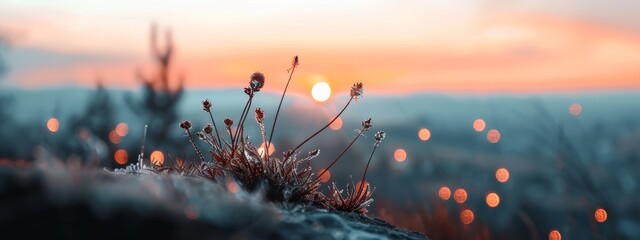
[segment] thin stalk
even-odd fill
[[[347,151],[364,132],[364,126],[359,132],[358,134],[350,143],[341,153],[337,158],[333,160],[331,164],[320,173],[314,180],[314,181],[317,180],[334,165]]]
[[[144,148],[147,134],[147,131],[148,125],[145,125],[143,137],[142,141],[141,146],[140,154],[138,156],[138,160],[139,168],[141,169],[143,166]]]
[[[297,64],[293,64],[288,80],[282,95],[276,112],[274,121],[271,128],[270,133],[269,139],[267,142],[266,146],[265,146],[267,150],[267,158],[268,156],[268,150],[271,144],[272,139],[275,129],[279,114],[284,97],[285,96],[289,85],[293,74],[296,68]],[[297,55],[295,59],[297,60]]]
[[[253,96],[252,95],[254,94],[251,94],[248,99],[246,103],[239,119],[238,123],[234,136],[236,136],[235,138],[237,141],[237,135],[240,129],[240,127],[242,124],[242,120],[247,112],[248,110]],[[232,141],[232,147],[233,145],[235,150],[235,141]]]
[[[360,187],[358,191],[358,197],[361,193],[361,191],[362,191],[365,184],[365,179],[368,169],[369,165],[374,154],[374,153],[378,147],[379,144],[375,144],[374,148],[373,149],[366,165],[365,170],[363,174],[362,178],[360,182]]]
[[[292,153],[294,153],[303,145],[318,134],[323,131],[328,127],[335,121],[336,121],[339,116],[344,112],[354,98],[352,97],[351,97],[343,109],[326,125],[322,128],[306,139],[301,143],[293,149]],[[287,158],[288,159],[290,156],[287,157]]]
[[[205,162],[204,156],[203,155],[197,146],[192,136],[192,135],[188,129],[185,129],[185,132],[188,134],[189,140],[196,151],[199,157],[202,162]]]
[[[220,148],[222,148],[221,143],[221,141],[218,130],[217,129],[215,121],[212,115],[211,111],[208,111],[209,114],[212,121],[213,126],[216,133],[216,135],[218,140],[218,144]]]
[[[248,110],[250,109],[252,103],[253,95],[253,91],[249,96],[249,98],[246,104],[237,127],[234,136],[236,141],[232,141],[232,159],[235,155],[235,151],[238,144],[238,135],[243,127],[245,121],[248,114]],[[243,134],[244,132],[242,129],[242,133],[239,138],[243,138]]]

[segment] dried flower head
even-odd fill
[[[265,81],[265,75],[259,72],[255,72],[251,75],[250,86],[252,91],[255,92],[259,92],[264,85]]]
[[[182,121],[179,126],[184,129],[187,130],[191,128],[192,126],[191,122],[187,120],[183,121]]]
[[[203,132],[197,132],[196,135],[199,139],[204,141],[205,139],[206,141],[206,138]]]
[[[376,140],[375,144],[377,145],[380,144],[383,139],[385,138],[386,134],[384,131],[378,131],[374,136],[375,142]]]
[[[213,126],[211,124],[207,124],[203,129],[204,132],[208,134],[211,134],[213,130]]]
[[[360,81],[360,83],[356,83],[351,87],[350,96],[353,98],[358,99],[362,95],[364,91],[363,85]]]
[[[367,131],[372,127],[371,118],[368,119],[364,121],[362,121],[362,126],[364,131]]]
[[[209,99],[205,99],[202,103],[203,107],[203,110],[206,112],[210,112],[212,105],[211,101]]]
[[[297,55],[296,55],[292,61],[292,64],[291,67],[286,71],[289,72],[296,68],[299,64],[299,59]]]
[[[312,151],[310,153],[309,151],[309,156],[310,158],[314,158],[318,156],[320,152],[320,151],[321,150],[317,149]]]
[[[232,119],[227,117],[227,118],[224,119],[224,123],[227,127],[231,127],[233,125],[233,121]]]
[[[264,119],[264,112],[261,108],[257,107],[259,108],[256,108],[255,113],[255,117],[257,122],[261,124],[263,123]]]

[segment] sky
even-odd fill
[[[245,86],[252,72],[261,71],[267,76],[266,91],[280,92],[286,82],[293,55],[300,55],[300,65],[294,76],[293,90],[307,92],[317,81],[325,81],[337,92],[346,92],[354,82],[364,82],[368,92],[395,94],[423,92],[486,93],[518,93],[640,90],[640,18],[640,1],[630,0],[597,1],[593,0],[518,0],[351,1],[326,0],[322,1],[283,0],[279,1],[177,1],[123,0],[101,1],[61,0],[0,0],[0,34],[10,48],[5,57],[9,70],[2,84],[27,88],[38,88],[65,85],[93,86],[99,80],[112,87],[138,87],[135,72],[149,73],[152,69],[148,40],[150,27],[154,22],[161,31],[171,30],[177,51],[173,76],[184,76],[188,88],[232,88]]]

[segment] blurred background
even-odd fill
[[[327,180],[343,185],[361,175],[372,147],[374,131],[384,130],[388,134],[372,161],[367,180],[376,188],[369,214],[438,239],[639,239],[640,231],[640,197],[640,67],[640,2],[631,0],[595,1],[505,1],[501,0],[425,1],[156,1],[0,0],[0,163],[28,165],[36,159],[59,159],[93,167],[120,168],[137,161],[145,125],[149,126],[144,154],[161,164],[171,158],[192,159],[196,156],[178,122],[189,118],[197,129],[210,121],[200,102],[206,98],[213,101],[213,113],[220,127],[224,117],[239,118],[246,96],[242,91],[254,70],[266,74],[265,88],[255,97],[254,106],[265,109],[267,126],[271,125],[293,56],[301,57],[283,106],[273,141],[276,155],[296,145],[332,119],[347,102],[351,84],[363,81],[366,93],[329,128],[305,146],[303,152],[321,148],[321,156],[313,161],[314,170],[325,168],[355,136],[362,120],[372,117],[374,126],[330,171]],[[247,134],[258,143],[261,139],[257,123],[246,122]]]

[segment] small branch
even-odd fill
[[[323,131],[328,127],[335,121],[336,121],[339,116],[344,112],[354,98],[355,97],[351,97],[343,109],[326,125],[322,128],[306,139],[301,143],[293,149],[292,153],[296,153],[294,152],[297,150],[303,145],[318,134]],[[288,156],[285,160],[289,158],[291,156]]]

